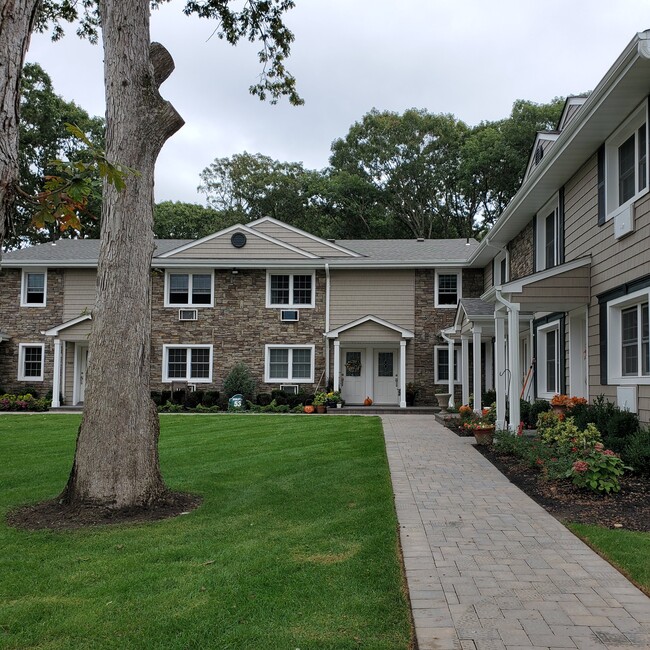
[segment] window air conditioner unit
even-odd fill
[[[299,321],[299,310],[281,310],[281,321],[288,322],[295,322]]]
[[[198,320],[198,309],[179,309],[179,321],[194,321]]]
[[[187,387],[189,392],[196,392],[197,388],[197,385],[195,384],[188,384]]]
[[[616,214],[614,218],[614,231],[615,239],[620,239],[634,232],[634,204],[632,203]]]
[[[285,392],[289,394],[296,394],[300,391],[298,385],[294,384],[281,384],[280,386],[280,390]]]

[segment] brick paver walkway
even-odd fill
[[[404,558],[419,650],[530,650],[534,648],[615,649],[650,648],[650,599],[510,482],[471,446],[472,439],[460,438],[435,422],[432,416],[382,416],[394,490]]]

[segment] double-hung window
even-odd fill
[[[437,346],[434,348],[435,384],[444,384],[449,382],[449,350],[448,346]],[[454,384],[461,384],[461,350],[458,346],[454,346],[454,361]]]
[[[548,399],[561,392],[560,331],[559,321],[555,321],[547,325],[539,327],[537,331],[537,396]]]
[[[535,253],[536,261],[535,271],[539,271],[552,268],[559,264],[559,230],[560,226],[559,219],[559,200],[557,195],[537,214],[536,223],[536,249]]]
[[[265,345],[265,382],[270,383],[290,382],[314,383],[314,345],[290,345],[286,346],[280,345]]]
[[[30,307],[42,307],[46,305],[47,285],[47,271],[23,271],[22,277],[21,300],[21,306]]]
[[[435,306],[442,308],[455,308],[462,296],[462,275],[461,271],[454,271],[436,270],[435,275]]]
[[[18,381],[43,381],[44,375],[44,344],[31,343],[23,344],[19,344],[19,358]]]
[[[650,315],[649,311],[650,291],[646,288],[607,303],[607,327],[608,331],[607,344],[608,381],[615,384],[621,384],[650,383]]]
[[[210,383],[212,379],[212,366],[213,350],[212,345],[163,345],[163,382],[182,381],[201,383]]]
[[[185,273],[167,272],[166,277],[165,306],[182,307],[209,307],[213,306],[214,283],[214,277],[212,273]]]
[[[619,128],[606,143],[605,147],[606,175],[606,193],[607,219],[611,218],[623,210],[647,191],[648,183],[648,169],[647,165],[648,149],[646,102],[644,102]]]
[[[298,308],[298,307],[307,308],[314,307],[315,281],[315,275],[312,273],[303,274],[281,273],[267,273],[267,307]]]

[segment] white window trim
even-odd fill
[[[273,270],[266,273],[266,308],[289,309],[307,309],[315,307],[316,281],[316,275],[314,271],[278,270]],[[276,304],[271,302],[271,275],[287,275],[290,277],[289,290],[290,301],[286,304]],[[293,303],[293,277],[297,275],[310,275],[312,279],[311,303]]]
[[[20,343],[19,347],[18,374],[17,381],[34,382],[40,382],[44,381],[45,351],[45,344],[41,343]],[[30,376],[25,376],[24,372],[25,358],[25,348],[40,347],[41,349],[41,372],[38,377]]]
[[[537,381],[537,398],[551,399],[556,394],[560,393],[562,383],[561,378],[561,374],[564,370],[562,365],[561,352],[562,341],[560,339],[560,321],[556,320],[544,325],[537,327],[537,352],[536,359]],[[546,390],[546,362],[547,358],[546,349],[546,334],[553,330],[557,331],[556,340],[556,390],[551,392]]]
[[[48,279],[47,268],[39,269],[22,269],[21,286],[21,290],[20,307],[45,307],[47,303],[47,281]],[[42,303],[27,303],[27,274],[44,274],[44,295]]]
[[[162,375],[162,383],[169,383],[183,381],[194,383],[212,383],[213,379],[213,365],[214,361],[213,354],[213,346],[210,344],[163,344]],[[168,378],[168,353],[169,349],[179,349],[179,348],[191,350],[192,349],[209,349],[209,377],[205,378],[180,377]]]
[[[605,143],[605,188],[606,222],[629,209],[631,205],[649,192],[648,163],[648,143],[650,139],[648,131],[648,120],[647,101],[644,100],[621,125]],[[639,191],[622,205],[618,206],[618,148],[645,123],[646,125],[646,187]],[[637,188],[639,183],[638,175],[638,152],[635,148],[635,182]]]
[[[436,308],[445,309],[456,309],[462,297],[462,270],[454,269],[435,269],[434,286],[434,304]],[[455,304],[439,304],[439,275],[457,275],[457,300]]]
[[[265,349],[264,376],[265,383],[273,384],[304,383],[314,383],[315,365],[315,345],[311,344],[294,344],[290,345],[276,344],[266,344]],[[309,378],[295,378],[291,377],[279,378],[270,378],[270,349],[286,349],[290,350],[297,349],[310,349],[311,374]],[[289,362],[288,360],[289,373],[291,373],[292,365],[292,354],[289,354]]]
[[[650,385],[650,376],[622,376],[621,346],[622,342],[621,313],[623,309],[645,302],[650,302],[650,287],[649,287],[607,302],[607,337],[608,383],[612,385]]]
[[[493,264],[494,286],[499,286],[508,282],[510,273],[509,264],[509,256],[504,250],[495,256]],[[501,264],[505,259],[506,265],[506,278],[501,278]]]
[[[214,305],[215,291],[215,281],[213,269],[197,270],[170,269],[165,271],[164,292],[164,306],[171,308],[212,308]],[[190,279],[188,283],[188,292],[189,302],[185,303],[171,303],[169,299],[170,282],[168,278],[172,275],[188,275]],[[209,275],[211,282],[211,294],[209,303],[195,304],[191,302],[193,275]]]
[[[434,347],[434,384],[448,385],[449,381],[448,379],[440,379],[439,374],[439,351],[441,350],[448,351],[448,345],[439,345]],[[457,375],[454,376],[454,385],[460,385],[462,382],[462,355],[461,346],[455,344],[454,349],[454,356],[458,355],[457,358]]]
[[[536,215],[536,228],[535,239],[536,243],[535,258],[535,272],[554,268],[559,265],[559,230],[560,226],[559,219],[559,194],[555,194],[552,199],[548,201]],[[554,265],[550,267],[546,267],[546,219],[551,213],[553,211],[555,219]]]

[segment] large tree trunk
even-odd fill
[[[39,0],[1,0],[0,5],[0,249],[13,208],[19,176],[18,160],[20,83],[23,65],[35,19]]]
[[[158,453],[159,420],[150,396],[150,273],[153,250],[153,190],[155,161],[165,141],[182,126],[183,121],[171,104],[160,97],[158,88],[173,69],[172,58],[163,47],[149,42],[149,0],[102,0],[100,5],[105,61],[105,87],[107,107],[106,147],[109,160],[137,170],[137,174],[126,177],[126,188],[120,192],[105,181],[103,191],[101,242],[98,270],[96,308],[94,312],[84,414],[78,437],[74,464],[63,498],[68,503],[104,505],[113,508],[150,506],[161,500],[167,492],[159,470]]]

